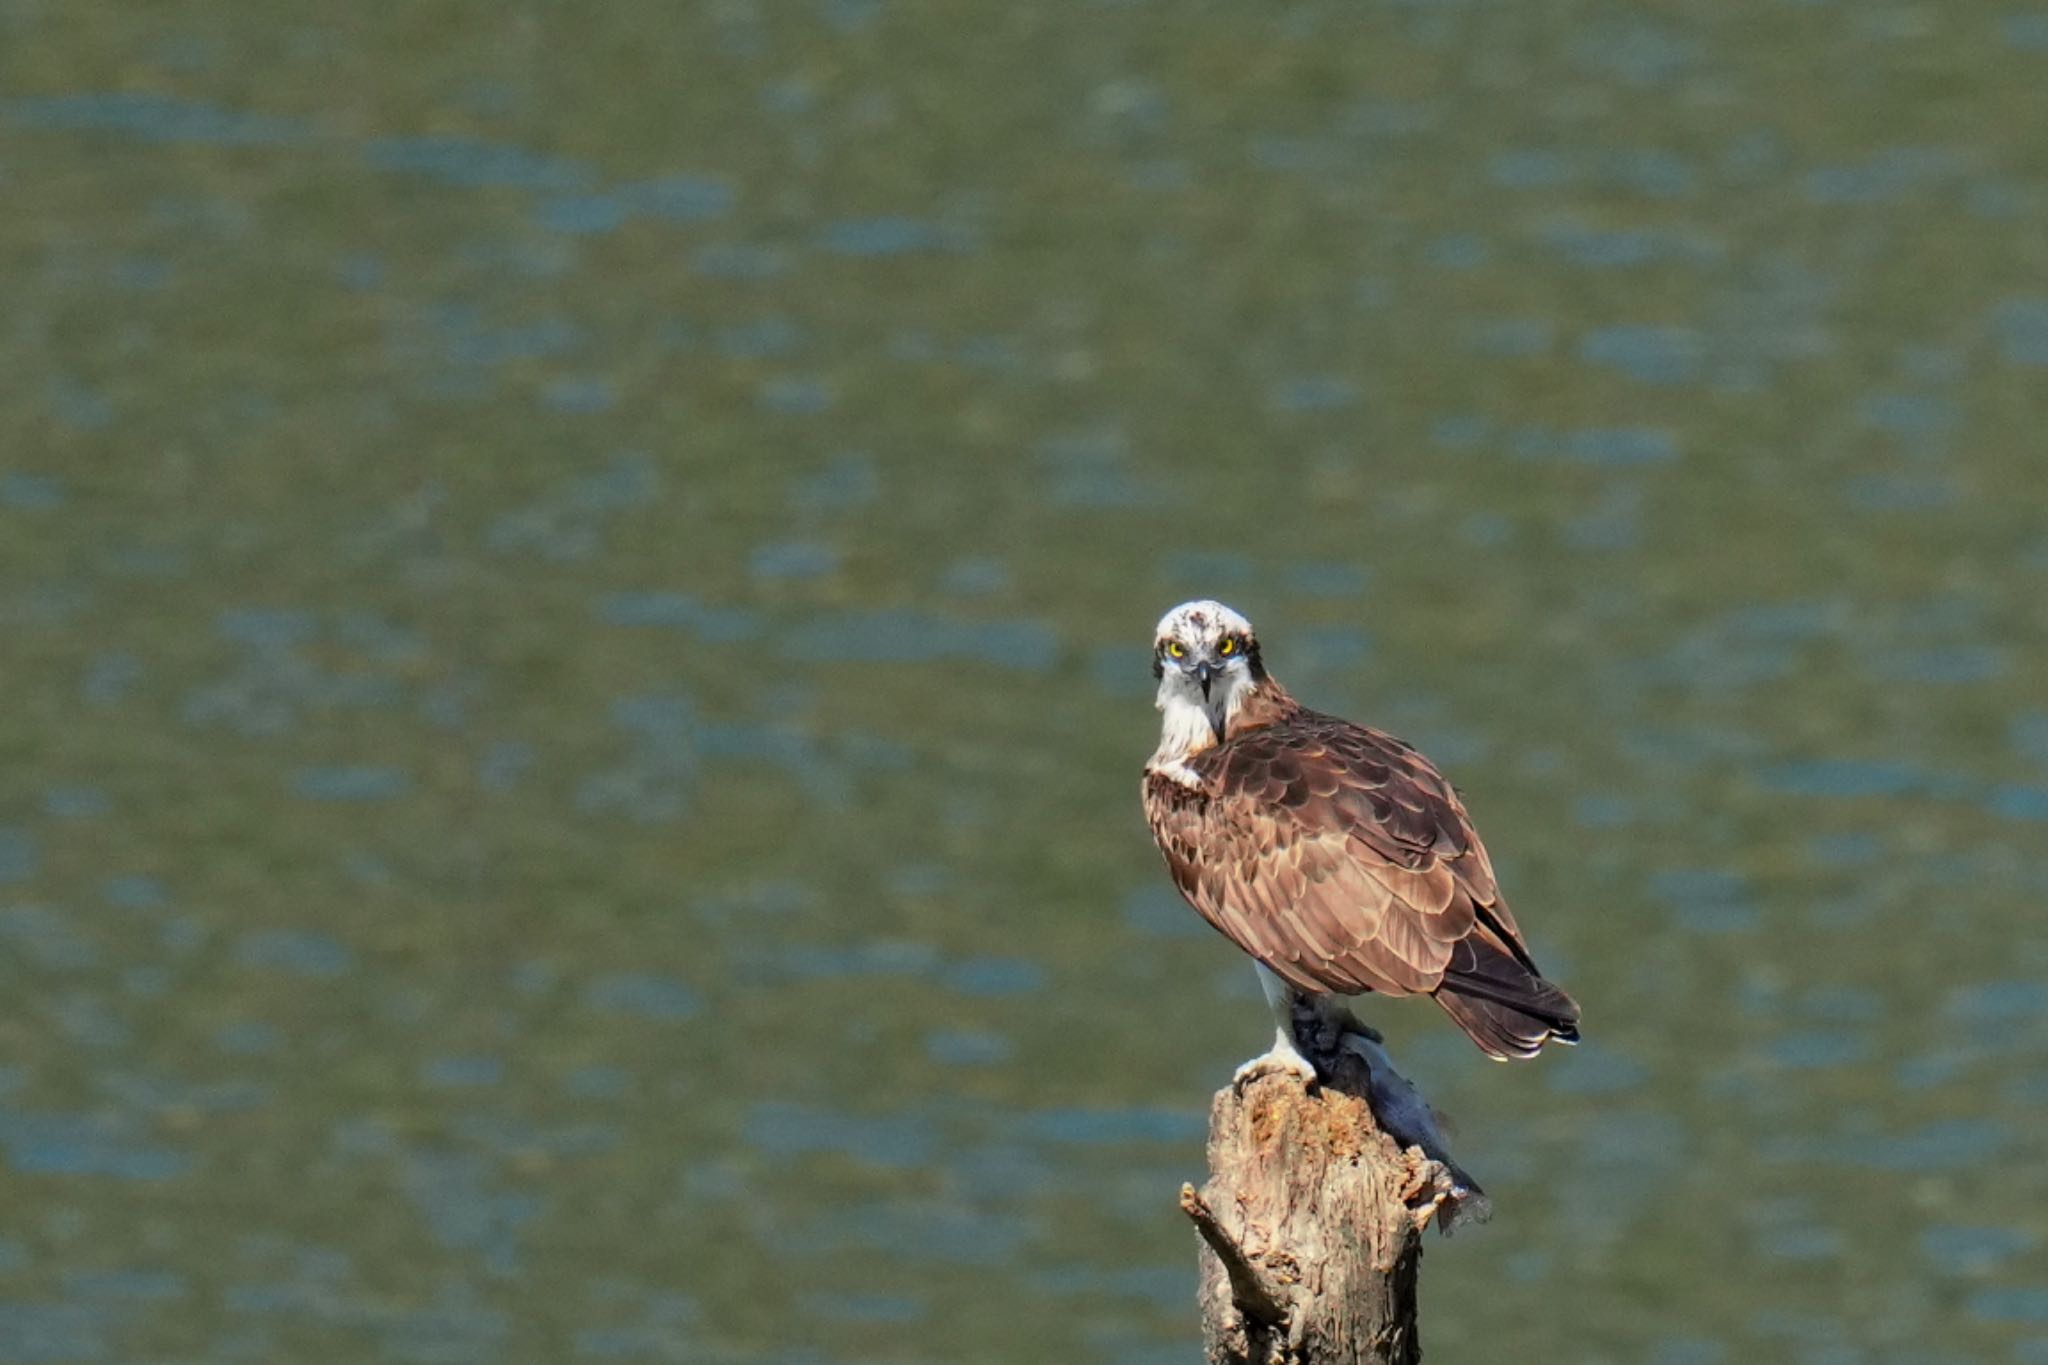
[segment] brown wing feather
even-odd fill
[[[1190,788],[1155,773],[1146,781],[1147,814],[1178,888],[1206,920],[1297,988],[1316,992],[1455,993],[1462,999],[1508,996],[1508,1000],[1446,1008],[1489,1053],[1521,1053],[1550,1031],[1564,1037],[1577,1012],[1569,998],[1538,976],[1462,802],[1450,784],[1419,753],[1390,735],[1301,709],[1280,722],[1249,731],[1187,760],[1200,785]],[[1535,1021],[1515,1015],[1506,1025],[1482,1012],[1495,1006],[1514,1012],[1513,990],[1536,985],[1548,990]]]

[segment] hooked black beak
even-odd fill
[[[1205,701],[1209,699],[1212,681],[1220,670],[1220,666],[1215,661],[1205,659],[1197,663],[1192,672],[1201,687]]]

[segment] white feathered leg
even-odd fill
[[[1262,964],[1255,964],[1261,986],[1276,1019],[1276,1038],[1271,1050],[1244,1063],[1235,1072],[1232,1083],[1240,1088],[1260,1076],[1277,1071],[1293,1073],[1309,1088],[1317,1083],[1318,1075],[1313,1065],[1299,1050],[1293,1032],[1294,1003],[1299,993],[1276,974]]]

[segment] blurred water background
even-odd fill
[[[107,6],[0,1],[0,1301],[0,1361],[1195,1362],[1192,1241],[1173,1194],[1199,1171],[1207,1095],[1267,1037],[1250,969],[1170,894],[1137,812],[1137,771],[1155,736],[1145,647],[1162,608],[1199,593],[1245,609],[1297,694],[1414,739],[1463,785],[1540,959],[1585,1002],[1588,1043],[1526,1067],[1491,1066],[1426,1005],[1376,1009],[1502,1213],[1427,1256],[1424,1336],[1434,1361],[2048,1363],[2048,469],[2048,9],[1994,3],[1643,3],[804,0],[572,6],[451,2],[300,13],[242,0]]]

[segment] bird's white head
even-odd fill
[[[1157,627],[1152,667],[1159,684],[1155,702],[1163,717],[1160,758],[1171,761],[1221,741],[1229,719],[1249,690],[1265,678],[1256,637],[1249,621],[1235,610],[1212,599],[1186,602],[1167,612]]]

